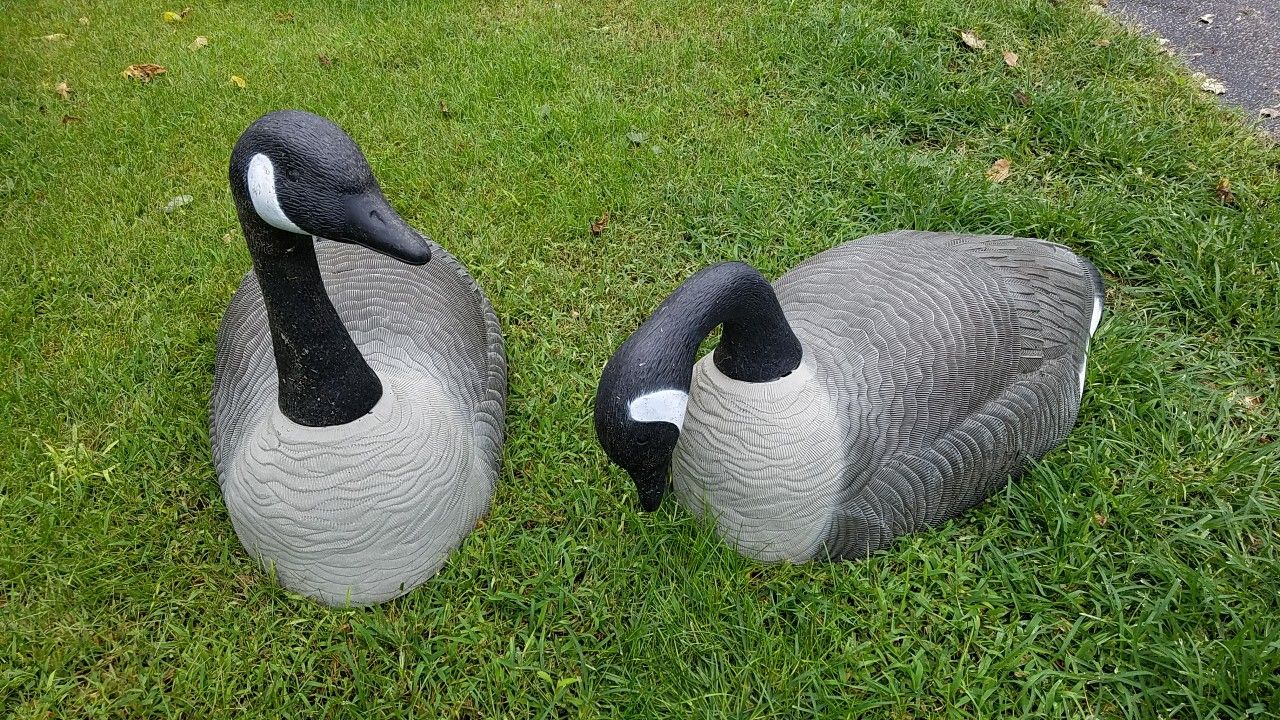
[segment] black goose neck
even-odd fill
[[[367,414],[382,397],[382,384],[355,345],[328,297],[320,272],[312,237],[278,229],[267,224],[251,209],[238,202],[241,221],[262,293],[269,324],[278,377],[279,408],[284,415],[299,425],[316,427],[346,424]]]
[[[721,372],[733,379],[755,383],[772,381],[788,374],[800,364],[803,350],[787,320],[771,284],[755,269],[743,263],[729,262],[709,267],[697,273],[680,286],[658,309],[644,327],[645,343],[666,346],[654,349],[655,355],[676,355],[674,364],[688,368],[690,374],[699,345],[718,326],[723,326],[721,341],[713,353],[713,361]],[[688,388],[687,376],[683,385]]]

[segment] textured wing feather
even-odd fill
[[[900,231],[848,243],[811,258],[775,283],[781,302],[800,339],[822,369],[822,379],[849,419],[844,495],[831,522],[826,551],[834,557],[860,557],[925,524],[936,525],[977,504],[1065,438],[1075,420],[1079,402],[1078,380],[1101,295],[1101,280],[1093,266],[1059,245],[1029,239]]]

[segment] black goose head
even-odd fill
[[[324,118],[303,111],[285,110],[268,114],[253,123],[241,135],[232,152],[229,178],[242,224],[262,223],[288,233],[358,244],[409,264],[422,265],[431,259],[429,240],[410,227],[387,203],[361,150],[341,128]],[[272,245],[266,239],[247,232],[251,251],[270,254]]]
[[[633,334],[619,349],[604,368],[597,391],[594,420],[598,440],[610,459],[625,470],[634,482],[642,510],[653,511],[659,507],[668,487],[670,464],[679,438],[688,397],[692,364],[683,357],[683,349],[677,345],[655,348]]]
[[[746,382],[767,382],[786,375],[799,365],[804,351],[792,330],[769,282],[757,270],[743,263],[729,262],[705,268],[688,279],[622,344],[607,363],[598,386],[594,416],[597,438],[610,459],[628,472],[636,487],[641,507],[647,512],[658,508],[667,489],[671,462],[683,425],[698,346],[716,326],[723,325],[723,334],[713,356],[717,368],[731,378]]]

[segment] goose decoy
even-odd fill
[[[895,537],[941,523],[976,505],[1065,439],[1075,421],[1083,389],[1087,347],[1101,316],[1104,290],[1094,265],[1057,244],[1024,238],[900,232],[849,242],[814,256],[771,284],[747,264],[724,263],[702,270],[684,282],[614,354],[603,371],[594,407],[597,435],[608,456],[631,475],[645,511],[660,506],[670,474],[679,503],[698,515],[711,514],[720,535],[744,554],[763,561],[860,558],[887,545]],[[722,337],[715,351],[694,364],[698,346],[714,328],[723,325]]]
[[[231,190],[253,263],[230,302],[219,329],[210,415],[210,436],[218,479],[237,535],[248,552],[272,569],[283,586],[329,605],[368,605],[399,597],[435,574],[487,511],[498,474],[504,428],[506,365],[503,341],[493,308],[464,268],[442,248],[410,227],[388,204],[358,146],[334,123],[310,113],[280,110],[253,122],[234,145],[229,170]]]

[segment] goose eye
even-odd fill
[[[292,183],[296,183],[299,179],[299,175],[296,169],[292,167],[285,168],[285,176],[288,181]]]

